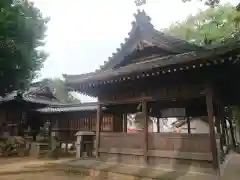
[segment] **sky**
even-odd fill
[[[42,12],[44,16],[49,16],[51,19],[48,25],[46,44],[44,48],[50,54],[44,65],[41,74],[41,78],[46,78],[61,77],[62,74],[80,74],[90,72],[98,69],[103,62],[108,60],[108,57],[112,55],[128,35],[131,28],[131,23],[134,19],[133,14],[136,13],[137,9],[133,0],[33,0],[35,4]],[[202,3],[194,1],[190,3],[184,3],[180,0],[147,0],[147,4],[140,7],[140,8],[145,10],[152,20],[152,24],[159,30],[166,27],[174,22],[184,20],[189,14],[194,14],[200,10],[206,8]],[[85,97],[84,96],[85,101],[91,100]],[[235,3],[240,0],[231,0]]]

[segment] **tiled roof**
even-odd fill
[[[68,75],[64,74],[63,76],[66,80],[66,84],[70,86],[75,83],[93,83],[112,80],[115,78],[132,74],[143,73],[150,71],[152,69],[170,67],[168,66],[179,64],[184,64],[196,60],[203,59],[220,56],[225,54],[235,48],[235,49],[240,48],[239,44],[235,42],[227,43],[226,45],[222,45],[218,47],[211,48],[207,47],[200,47],[196,45],[192,44],[180,39],[165,34],[154,29],[151,23],[149,18],[144,11],[139,11],[135,16],[135,20],[132,24],[132,28],[129,33],[129,37],[125,39],[125,43],[122,43],[120,48],[117,48],[116,53],[113,53],[112,57],[109,57],[109,60],[105,62],[101,69],[94,72],[84,74],[74,75]],[[140,40],[150,44],[150,46],[158,47],[162,49],[166,50],[168,55],[164,55],[160,54],[157,56],[148,56],[148,58],[144,58],[144,61],[132,63],[127,63],[123,66],[120,65],[123,61],[125,57],[132,53],[136,48],[136,47]]]
[[[176,37],[170,36],[154,29],[153,25],[151,24],[151,20],[149,16],[146,15],[145,11],[142,11],[138,10],[137,14],[133,15],[135,16],[135,20],[132,24],[132,28],[130,32],[128,33],[129,37],[125,38],[125,42],[120,45],[120,48],[117,48],[116,52],[112,54],[112,56],[108,58],[108,61],[105,61],[103,67],[102,65],[101,70],[105,70],[114,68],[119,63],[124,60],[124,57],[132,53],[133,51],[136,47],[135,47],[139,41],[142,41],[147,42],[153,46],[166,50],[173,53],[182,53],[202,49],[201,47],[194,44],[189,43]]]
[[[107,80],[114,77],[125,75],[132,73],[140,72],[159,67],[167,66],[172,64],[179,63],[187,62],[196,58],[196,52],[188,52],[190,53],[185,53],[177,55],[173,55],[162,57],[156,58],[151,60],[129,65],[122,67],[119,68],[115,70],[114,69],[108,70],[92,73],[90,73],[82,75],[65,75],[66,83],[83,83],[86,81],[93,80],[99,81],[103,80]]]
[[[21,92],[23,91],[17,90],[13,91],[5,96],[1,99],[0,100],[2,103],[11,101],[16,100],[22,100],[28,102],[40,104],[47,105],[60,105],[64,104],[62,103],[55,98],[54,96],[50,97],[42,95],[38,95],[37,93],[34,93],[40,91],[45,88],[47,87],[44,87],[40,88],[34,88],[34,90],[30,88],[28,91]]]
[[[5,95],[1,100],[3,102],[5,102],[13,100],[17,98],[18,94],[19,91],[16,90],[12,91],[12,92]]]
[[[62,103],[56,99],[52,99],[42,96],[37,96],[31,95],[25,94],[27,95],[23,95],[23,100],[24,100],[28,102],[41,104],[50,105],[61,105],[64,103]]]
[[[84,83],[90,81],[103,81],[113,79],[113,78],[131,74],[136,73],[146,72],[153,69],[167,67],[173,65],[179,64],[183,64],[194,61],[199,60],[207,59],[211,60],[211,57],[215,56],[215,57],[223,55],[233,50],[234,49],[236,50],[240,48],[240,44],[236,43],[234,44],[236,45],[223,45],[223,46],[211,49],[199,51],[194,51],[175,55],[171,55],[162,57],[156,57],[152,59],[146,61],[128,65],[126,66],[121,67],[117,69],[113,69],[91,73],[79,75],[65,75],[66,83],[67,84],[69,85],[73,83]],[[213,61],[216,59],[212,59]]]
[[[180,119],[172,123],[173,126],[178,128],[187,123],[187,119]],[[192,120],[191,118],[190,121]]]

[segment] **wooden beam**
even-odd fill
[[[144,120],[144,139],[143,137],[144,141],[144,150],[143,148],[144,154],[144,158],[145,164],[148,164],[148,117],[149,119],[148,114],[147,102],[145,101],[143,101],[142,104],[142,109]]]
[[[219,115],[220,117],[219,116],[220,120],[221,127],[220,125],[221,129],[221,134],[222,132],[221,136],[222,142],[223,145],[227,145],[227,137],[225,128],[226,122],[225,124],[224,113],[224,107],[222,103],[220,103],[219,106]]]
[[[148,156],[156,158],[156,157],[167,158],[181,159],[188,160],[210,161],[212,161],[212,157],[211,153],[206,153],[208,152],[202,153],[197,153],[199,152],[192,153],[175,151],[167,150],[148,150]],[[100,148],[99,151],[100,152],[115,155],[122,155],[120,156],[129,155],[142,156],[144,155],[141,149],[135,148],[117,148],[111,147],[113,148]]]
[[[101,120],[101,106],[102,105],[98,104],[97,110],[97,114],[96,129],[96,158],[99,158],[99,153],[100,139],[100,134]]]
[[[231,135],[232,144],[235,149],[236,147],[236,140],[235,139],[233,126],[232,119],[233,119],[232,116],[232,111],[231,107],[228,107],[228,119],[227,119],[229,123]]]
[[[157,118],[157,133],[161,132],[160,131],[160,121],[159,123],[160,119],[161,118]]]
[[[212,161],[212,157],[211,153],[191,152],[193,153],[174,151],[168,150],[170,151],[164,150],[149,150],[148,152],[148,156],[154,157],[171,158],[176,159],[193,160],[208,161]]]
[[[89,115],[85,118],[87,118],[87,125],[88,131],[91,131],[91,122],[90,124],[91,120],[91,117]]]
[[[213,93],[211,89],[207,89],[209,90],[206,93],[206,102],[208,117],[209,126],[210,136],[210,143],[211,149],[213,160],[213,168],[216,170],[218,170],[219,166],[218,160],[217,149],[215,133],[215,127],[213,119],[214,121],[213,106]]]
[[[220,136],[220,145],[221,155],[220,155],[221,157],[224,151],[223,146],[223,140],[221,126],[221,109],[218,102],[215,103],[217,104],[216,111],[216,120],[215,118],[216,124],[217,132]],[[221,158],[220,156],[219,158]]]
[[[50,118],[50,124],[48,132],[48,137],[49,139],[48,138],[49,146],[50,147],[52,147],[52,125],[53,127],[52,120],[52,116],[48,117]]]
[[[191,134],[191,130],[190,117],[188,115],[187,119],[188,133],[189,134]]]
[[[125,104],[133,104],[137,103],[141,101],[155,102],[156,101],[177,101],[178,99],[181,100],[187,100],[197,98],[204,97],[204,95],[199,93],[200,94],[195,94],[193,95],[189,94],[189,95],[184,97],[178,96],[166,97],[162,97],[158,95],[151,96],[137,97],[131,98],[120,100],[103,101],[99,102],[99,104],[104,105],[108,105]]]
[[[125,112],[123,115],[123,132],[127,132],[127,114]]]

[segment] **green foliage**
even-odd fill
[[[220,5],[214,8],[210,8],[204,11],[199,12],[194,16],[189,16],[185,21],[172,24],[172,25],[163,31],[168,34],[179,37],[190,42],[195,43],[199,45],[204,45],[208,44],[221,43],[225,42],[228,38],[238,38],[240,30],[239,28],[240,16],[240,12],[235,10],[237,9],[228,3],[224,5]]]
[[[45,59],[46,59],[47,55],[40,47],[44,45],[43,41],[45,37],[46,26],[50,18],[43,18],[43,17],[39,9],[37,8],[31,3],[27,1],[15,0],[1,0],[0,3],[0,80],[1,84],[0,89],[0,96],[14,89],[23,88],[34,78],[36,77],[37,73],[41,68]]]
[[[207,5],[211,7],[214,7],[220,3],[220,0],[200,0],[198,1],[203,1],[205,5]],[[184,2],[189,2],[194,0],[181,0]]]
[[[235,106],[233,109],[233,116],[238,126],[240,126],[240,106],[238,105],[239,106]]]
[[[62,102],[69,103],[80,103],[81,101],[73,96],[68,90],[66,86],[65,85],[64,81],[60,80],[62,79],[57,78],[56,79],[52,79],[48,80],[49,82],[49,87],[50,85],[53,90],[54,88],[54,93],[57,98],[58,99]]]

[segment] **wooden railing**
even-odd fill
[[[158,158],[182,159],[191,160],[196,160],[211,161],[212,159],[211,151],[210,146],[210,140],[209,135],[205,134],[196,134],[190,135],[186,134],[164,133],[148,133],[148,146],[147,155],[149,159]],[[144,134],[139,132],[137,133],[100,133],[100,143],[99,152],[106,157],[110,157],[115,156],[123,158],[126,156],[131,159],[137,158],[143,159],[144,153]],[[133,158],[129,156],[135,157]]]
[[[100,133],[100,148],[127,148],[142,149],[143,147],[143,133],[121,133],[123,132],[115,133],[117,132],[111,133],[102,133],[104,132]]]
[[[210,145],[210,138],[208,134],[194,134],[188,135],[190,134],[172,133],[149,133],[148,138],[148,149],[151,150],[157,150],[172,151],[185,152],[202,153],[206,153],[211,152]]]

